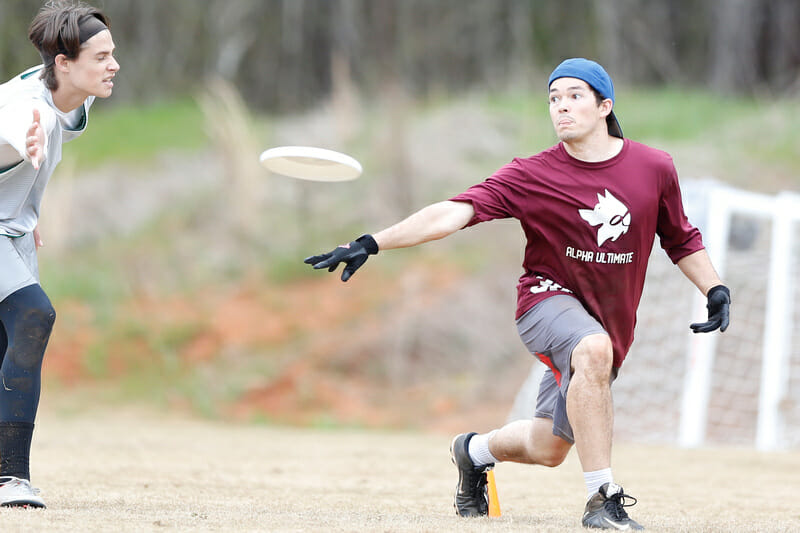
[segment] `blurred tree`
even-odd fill
[[[40,61],[39,55],[27,39],[27,28],[39,5],[31,6],[31,2],[25,2],[21,0],[3,0],[0,4],[0,73],[4,74],[0,78],[0,82],[16,74],[23,69]]]
[[[710,68],[711,82],[714,87],[722,91],[751,90],[758,84],[760,74],[760,42],[767,15],[764,9],[765,0],[717,0],[712,11],[713,17],[719,22],[712,29]]]
[[[767,20],[765,32],[774,42],[770,53],[766,54],[765,61],[765,75],[771,81],[774,88],[784,91],[789,90],[800,91],[800,34],[800,3],[796,0],[778,0],[768,3],[766,7],[771,13]]]
[[[168,0],[164,1],[96,0],[110,16],[122,68],[114,102],[197,92],[208,78],[221,77],[236,85],[251,106],[278,111],[303,108],[329,97],[345,80],[364,95],[376,96],[388,86],[398,86],[410,94],[463,91],[474,87],[497,88],[543,76],[562,58],[581,55],[598,59],[621,81],[650,84],[692,84],[735,93],[797,90],[800,71],[800,3],[796,0],[557,0],[402,0]],[[0,4],[0,70],[5,80],[38,60],[27,39],[27,26],[41,4],[38,0],[3,0]]]
[[[714,4],[713,17],[719,22],[712,26],[712,56],[710,60],[711,83],[715,89],[730,92],[751,92],[760,88],[777,90],[798,89],[800,79],[800,3],[795,0],[720,0]]]

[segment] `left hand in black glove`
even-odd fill
[[[330,252],[323,254],[309,257],[304,260],[304,263],[312,265],[314,269],[328,268],[329,272],[333,272],[338,266],[341,261],[346,264],[341,277],[341,281],[346,282],[355,272],[355,271],[365,263],[369,255],[373,255],[377,254],[379,250],[376,242],[372,236],[367,234],[345,245],[341,245]]]
[[[729,309],[731,301],[729,289],[723,285],[718,285],[708,290],[707,297],[708,321],[704,323],[694,323],[689,326],[695,333],[715,331],[718,327],[722,333],[726,330],[729,324]]]

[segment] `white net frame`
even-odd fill
[[[800,447],[800,282],[800,231],[800,195],[788,192],[770,196],[741,191],[710,181],[686,181],[682,187],[689,220],[701,229],[712,260],[732,292],[731,325],[725,333],[692,334],[688,324],[706,319],[705,300],[656,244],[651,254],[648,275],[638,317],[635,341],[613,387],[615,407],[615,435],[619,439],[693,447],[708,444],[752,446],[765,450]],[[542,368],[537,362],[518,394],[510,419],[529,416]]]

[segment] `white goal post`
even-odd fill
[[[763,323],[763,345],[761,357],[762,363],[755,447],[761,450],[773,450],[781,447],[780,433],[782,428],[781,405],[788,387],[789,365],[791,345],[794,281],[791,270],[794,239],[793,224],[800,222],[800,195],[788,191],[772,196],[743,191],[719,185],[713,185],[704,190],[705,202],[703,232],[709,254],[721,277],[725,279],[730,222],[734,215],[742,214],[771,220],[771,234],[765,315]],[[686,447],[698,446],[704,443],[707,418],[708,402],[718,332],[706,336],[689,333],[687,370],[685,377],[681,413],[679,444]],[[699,295],[695,300],[695,314],[702,317],[705,312],[705,299]],[[736,301],[734,297],[732,312],[735,321]],[[744,329],[752,325],[740,324]]]
[[[800,194],[791,192],[769,195],[739,190],[712,180],[687,180],[682,183],[684,202],[690,221],[701,229],[705,245],[719,274],[732,291],[731,325],[725,333],[693,334],[688,324],[706,321],[706,300],[668,259],[657,243],[652,251],[643,297],[637,315],[636,338],[612,390],[615,404],[615,435],[623,439],[676,444],[683,447],[696,447],[708,443],[754,446],[760,450],[772,450],[800,445],[800,245]],[[518,394],[508,420],[531,417],[543,366],[536,362]]]

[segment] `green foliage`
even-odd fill
[[[114,307],[129,296],[120,268],[114,261],[110,261],[108,251],[101,250],[84,250],[83,253],[71,254],[60,258],[56,261],[51,261],[46,257],[40,258],[40,275],[43,285],[51,300],[55,302],[72,300],[79,301],[91,308],[96,324],[102,327],[109,325],[113,321]]]
[[[137,106],[103,108],[103,101],[96,101],[91,111],[86,132],[68,145],[64,152],[64,162],[76,162],[79,169],[111,163],[145,164],[151,161],[160,153],[171,150],[198,150],[208,144],[208,138],[204,130],[203,115],[195,100],[188,98]]]
[[[752,98],[730,97],[703,91],[672,88],[660,89],[623,89],[616,90],[618,94],[615,109],[626,135],[636,139],[652,139],[654,143],[661,142],[705,138],[717,131],[741,120],[754,118],[759,111],[760,104]]]

